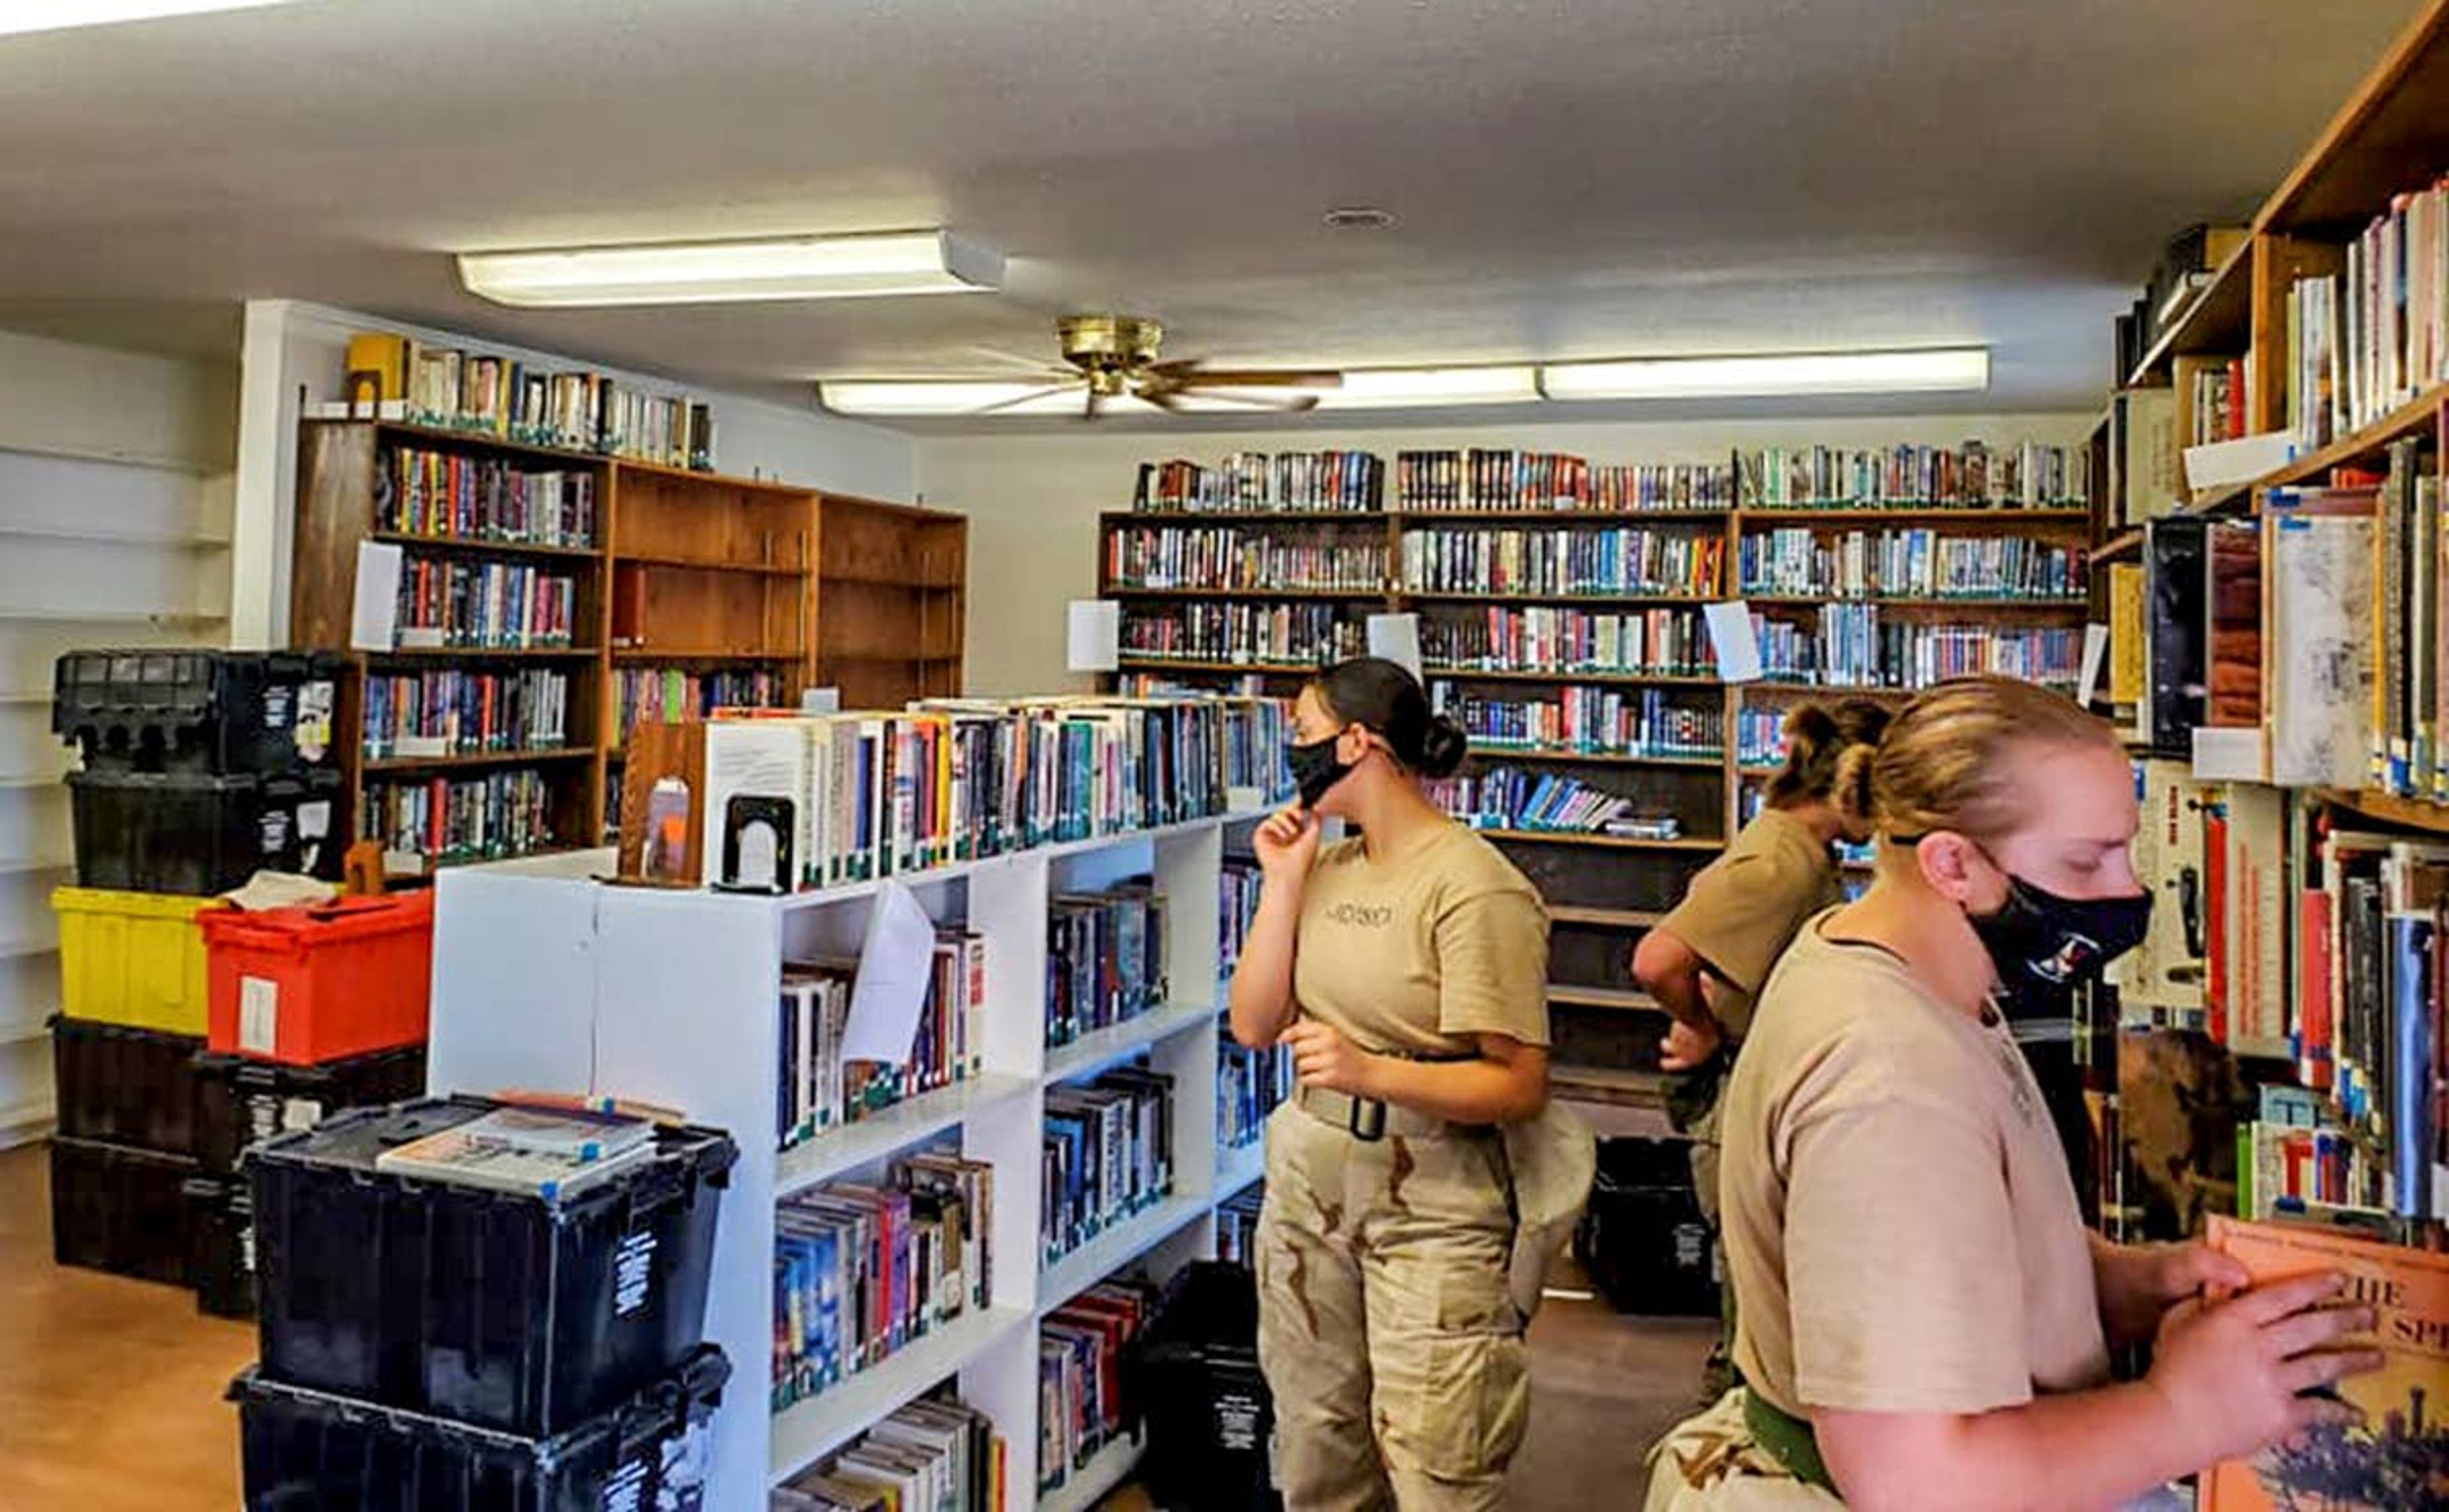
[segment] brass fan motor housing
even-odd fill
[[[1064,359],[1087,376],[1090,392],[1105,398],[1128,393],[1131,376],[1156,361],[1163,338],[1163,327],[1158,321],[1139,316],[1102,315],[1063,316],[1055,322]]]

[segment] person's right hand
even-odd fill
[[[1266,886],[1297,888],[1306,876],[1321,846],[1321,822],[1317,814],[1296,802],[1267,817],[1254,831],[1253,847]]]
[[[2241,1457],[2321,1425],[2353,1423],[2360,1415],[2352,1406],[2332,1398],[2297,1394],[2380,1368],[2383,1355],[2372,1348],[2341,1348],[2341,1341],[2371,1331],[2378,1320],[2370,1306],[2334,1306],[2344,1280],[2333,1273],[2272,1282],[2222,1302],[2189,1299],[2170,1308],[2162,1322],[2148,1381],[2174,1408],[2195,1462],[2203,1465]]]
[[[1707,1063],[1717,1052],[1723,1042],[1723,1032],[1714,1021],[1697,1027],[1679,1019],[1672,1022],[1662,1047],[1660,1064],[1662,1070],[1672,1073],[1693,1070]]]

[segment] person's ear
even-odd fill
[[[1933,890],[1970,910],[1979,911],[1995,905],[1996,869],[1984,852],[1967,837],[1955,832],[1939,831],[1924,835],[1915,846],[1921,877]]]
[[[1337,758],[1346,766],[1356,765],[1365,758],[1374,744],[1365,727],[1356,722],[1347,725],[1338,734]]]

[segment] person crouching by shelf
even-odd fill
[[[1724,1081],[1751,1017],[1752,1001],[1804,920],[1842,900],[1835,841],[1861,843],[1869,836],[1849,828],[1831,796],[1841,761],[1850,749],[1876,745],[1890,718],[1888,708],[1868,699],[1847,699],[1829,710],[1808,703],[1791,710],[1784,722],[1785,763],[1765,786],[1764,806],[1720,856],[1695,875],[1682,902],[1644,936],[1631,955],[1632,973],[1673,1019],[1662,1053],[1668,1117],[1687,1140],[1696,1199],[1713,1234],[1718,1225],[1719,1105]],[[1704,1368],[1703,1398],[1713,1402],[1733,1384],[1729,1366],[1734,1289],[1722,1285],[1722,1330]]]
[[[1331,667],[1300,693],[1290,756],[1300,800],[1261,823],[1254,837],[1263,891],[1230,986],[1231,1030],[1244,1046],[1283,1045],[1293,1054],[1300,1088],[1266,1125],[1264,1198],[1256,1239],[1261,1363],[1275,1403],[1279,1487],[1291,1509],[1495,1509],[1529,1412],[1524,1328],[1538,1300],[1542,1270],[1568,1234],[1589,1192],[1595,1158],[1590,1132],[1548,1101],[1547,917],[1538,892],[1494,847],[1431,803],[1418,780],[1452,774],[1466,751],[1463,732],[1432,710],[1417,680],[1394,661],[1363,658]],[[1361,836],[1321,845],[1326,816],[1359,825]]]
[[[1745,1382],[1653,1448],[1649,1512],[1717,1512],[1849,1504],[1885,1509],[2103,1508],[2132,1502],[2172,1479],[2353,1414],[2321,1388],[2379,1365],[2378,1353],[2341,1346],[2374,1324],[2369,1309],[2338,1306],[2337,1276],[2314,1276],[2246,1292],[2243,1267],[2198,1245],[2124,1248],[2086,1231],[2063,1150],[2002,1008],[2021,994],[2087,979],[2141,939],[2150,905],[2130,859],[2138,817],[2130,765],[2107,724],[2036,684],[1983,677],[1943,683],[1904,707],[1878,745],[1847,752],[1835,789],[1845,814],[1879,836],[1874,882],[1862,899],[1809,920],[1769,978],[1725,1094],[1721,1196],[1728,1268],[1739,1295],[1734,1356]],[[2157,1339],[2147,1380],[2112,1384],[2110,1348]]]

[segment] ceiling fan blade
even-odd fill
[[[1264,388],[1283,387],[1335,389],[1342,386],[1343,378],[1340,372],[1325,370],[1214,370],[1194,367],[1185,373],[1166,375],[1167,382],[1182,388]]]
[[[1142,401],[1169,413],[1182,413],[1185,409],[1177,392],[1169,388],[1159,386],[1143,386],[1135,390],[1134,396]]]
[[[973,414],[986,414],[1014,408],[1063,392],[1074,386],[1069,383],[1061,383],[1028,392],[970,411]]]

